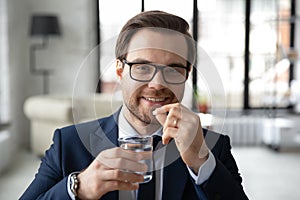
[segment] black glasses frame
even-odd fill
[[[186,70],[186,73],[185,80],[181,82],[175,83],[167,81],[164,74],[163,69],[167,66],[162,66],[151,63],[143,62],[129,62],[125,59],[123,59],[122,62],[130,67],[130,74],[129,72],[131,79],[132,79],[136,81],[143,82],[150,82],[154,78],[158,71],[159,69],[162,72],[164,81],[165,82],[169,84],[180,84],[184,83],[188,79],[189,73],[189,71],[190,67],[177,66],[175,67],[181,68]],[[133,77],[131,71],[133,65],[135,65],[136,64],[148,64],[155,67],[155,71],[153,75],[150,79],[146,80],[140,80]]]

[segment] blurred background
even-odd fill
[[[142,11],[153,10],[161,10],[181,16],[190,23],[191,32],[198,44],[199,51],[203,51],[206,57],[206,63],[199,57],[187,86],[184,103],[196,112],[200,113],[206,127],[230,136],[234,154],[242,176],[244,188],[251,200],[300,199],[300,171],[300,69],[299,65],[300,33],[300,2],[295,0],[124,0],[66,0],[62,1],[56,0],[0,0],[0,199],[18,199],[33,179],[40,162],[40,158],[50,145],[53,132],[56,128],[108,115],[122,103],[116,78],[114,76],[114,41],[123,24],[131,17]]]

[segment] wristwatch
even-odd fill
[[[74,195],[76,198],[78,194],[77,193],[77,192],[79,188],[79,181],[78,177],[77,177],[79,173],[75,173],[71,175],[70,180],[70,187],[71,191]]]

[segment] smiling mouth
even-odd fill
[[[166,98],[159,98],[147,97],[143,97],[145,100],[153,102],[164,102],[168,99]]]

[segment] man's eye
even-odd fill
[[[152,67],[148,65],[138,65],[137,67],[136,65],[134,69],[137,71],[145,73],[150,72],[152,71]]]
[[[174,72],[178,72],[173,68],[167,68],[166,71],[171,73]]]
[[[180,73],[178,70],[172,67],[169,67],[165,69],[166,74],[167,73],[171,73],[169,74],[174,73]]]

